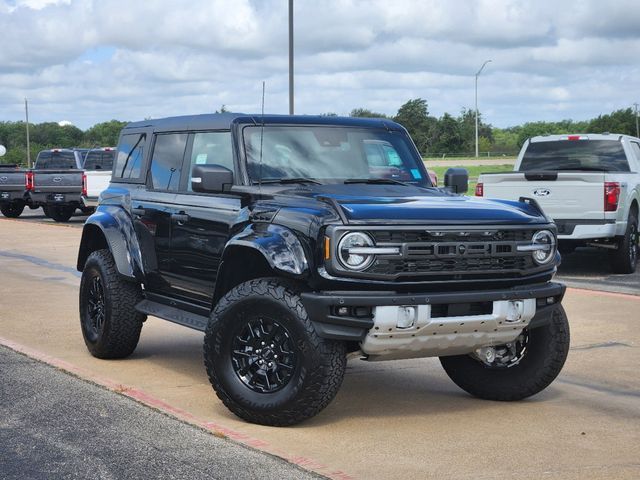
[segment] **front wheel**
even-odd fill
[[[346,354],[344,342],[329,341],[319,337],[310,321],[297,293],[289,286],[276,279],[255,279],[237,286],[223,297],[215,308],[205,334],[204,349],[204,361],[210,381],[218,396],[233,413],[249,422],[274,426],[292,425],[315,415],[327,406],[335,396],[342,382],[346,366]]]
[[[25,207],[25,203],[21,201],[11,201],[13,202],[3,204],[0,206],[0,210],[3,215],[8,218],[18,218],[22,213]]]
[[[146,317],[135,309],[135,305],[143,299],[140,285],[124,279],[118,273],[111,251],[104,249],[92,252],[86,262],[82,273],[79,296],[80,324],[85,343],[91,354],[97,358],[112,359],[127,357],[134,351],[138,343],[143,322]]]
[[[610,252],[610,260],[613,273],[626,274],[634,273],[637,267],[639,243],[638,222],[637,214],[630,213],[628,220],[625,235],[619,238],[617,242],[617,249]]]
[[[562,306],[558,306],[553,315],[550,323],[530,330],[525,329],[519,337],[512,343],[480,350],[481,354],[477,354],[440,357],[441,364],[449,377],[461,388],[472,395],[486,400],[511,401],[520,400],[536,394],[550,385],[560,372],[568,355],[570,338],[568,321]]]

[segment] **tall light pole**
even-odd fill
[[[30,146],[29,127],[28,101],[26,97],[24,98],[25,106],[26,128],[26,140],[27,162],[27,168],[31,168]]]
[[[292,115],[294,114],[294,53],[293,28],[293,0],[289,0],[288,5],[288,13],[289,35],[289,114]]]
[[[486,65],[493,60],[486,60],[475,75],[475,158],[479,157],[479,149],[478,128],[478,78],[481,73]]]
[[[638,115],[638,103],[634,103],[635,111],[636,132],[636,137],[639,137],[640,139],[640,133]]]

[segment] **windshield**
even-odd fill
[[[35,166],[36,169],[77,169],[74,153],[70,151],[59,152],[53,151],[51,152],[42,152],[38,155]]]
[[[629,172],[629,165],[621,142],[616,140],[560,140],[558,141],[547,141],[530,143],[526,150],[520,167],[520,171],[541,170],[555,170],[616,171]]]
[[[82,153],[84,159],[85,157],[83,168],[86,170],[102,170],[111,171],[113,167],[113,162],[115,151],[92,150],[87,153]]]
[[[405,134],[401,132],[379,129],[327,126],[278,126],[268,125],[263,127],[259,126],[245,127],[243,131],[248,173],[253,182],[274,180],[299,179],[310,179],[331,183],[335,183],[356,179],[368,180],[385,179],[390,181],[405,182],[422,186],[430,186],[429,180],[421,160]]]

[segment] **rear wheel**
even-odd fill
[[[67,222],[72,216],[76,209],[76,206],[57,206],[53,205],[47,207],[46,214],[56,222]]]
[[[292,288],[276,279],[255,279],[237,286],[222,298],[215,309],[206,331],[204,345],[204,361],[210,381],[218,396],[233,413],[249,422],[275,426],[291,425],[316,415],[330,403],[341,385],[346,366],[345,342],[328,341],[318,336],[297,294]]]
[[[483,349],[480,354],[440,357],[441,363],[449,377],[461,388],[472,395],[483,399],[505,401],[520,400],[536,394],[543,390],[557,377],[565,362],[569,349],[569,327],[567,318],[562,306],[558,306],[549,324],[529,330],[524,330],[517,340],[509,344]]]
[[[18,218],[22,213],[25,207],[25,203],[22,201],[14,201],[12,202],[3,204],[0,206],[0,210],[3,215],[8,218]]]
[[[610,252],[610,260],[612,269],[614,273],[627,274],[635,272],[638,261],[639,238],[638,227],[638,220],[637,213],[633,212],[628,216],[627,229],[624,236],[620,237],[617,242],[617,249]]]
[[[118,273],[110,250],[102,249],[90,254],[85,264],[81,279],[79,298],[80,320],[82,332],[86,346],[93,356],[105,359],[123,358],[128,356],[136,349],[145,315],[135,310],[135,305],[144,298],[139,284],[123,279]]]

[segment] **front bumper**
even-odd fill
[[[502,344],[512,340],[526,327],[536,328],[549,322],[554,311],[561,302],[566,288],[563,284],[550,282],[541,284],[487,291],[425,293],[421,294],[401,294],[390,292],[308,292],[301,295],[302,302],[318,334],[323,338],[359,342],[361,349],[373,359],[377,356],[381,359],[404,358],[465,353],[475,350],[473,346],[480,344]],[[397,319],[400,309],[412,308],[415,319],[413,326],[398,326]],[[521,316],[514,320],[507,320],[507,310],[514,305],[519,300],[522,306]],[[338,311],[346,306],[346,316]],[[428,346],[425,341],[427,337],[431,339]]]

